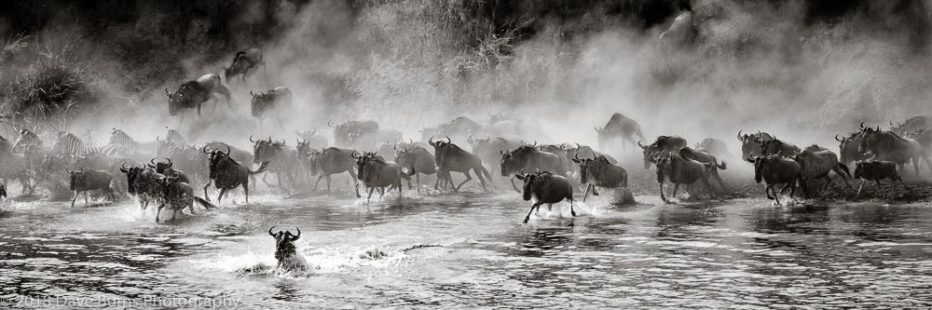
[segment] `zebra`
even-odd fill
[[[52,149],[54,153],[63,154],[68,154],[75,157],[81,157],[102,152],[102,148],[98,146],[87,145],[77,136],[69,132],[61,131],[58,134],[58,139]]]
[[[158,153],[159,146],[162,141],[153,141],[142,143],[136,141],[125,132],[120,129],[113,128],[108,144],[104,149],[108,156],[124,156],[133,158],[134,156],[142,158],[151,157]]]
[[[169,128],[166,136],[164,142],[170,145],[177,147],[182,148],[188,145],[188,144],[184,136],[178,131],[174,129]]]

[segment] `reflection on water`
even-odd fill
[[[0,300],[9,301],[25,297],[234,298],[243,308],[264,307],[287,308],[326,307],[419,306],[555,308],[588,307],[724,308],[729,307],[863,307],[924,308],[932,305],[932,208],[924,205],[884,205],[872,204],[775,207],[763,200],[742,200],[712,205],[644,205],[613,207],[592,202],[581,208],[586,215],[572,219],[561,207],[532,216],[531,225],[520,225],[528,206],[512,193],[406,197],[400,204],[395,201],[372,204],[330,197],[280,201],[259,197],[257,205],[235,205],[181,219],[171,225],[156,225],[133,204],[69,209],[60,204],[34,205],[7,212],[0,221]],[[264,232],[272,225],[302,228],[303,234],[296,247],[312,266],[310,273],[292,274],[275,271],[273,239]]]

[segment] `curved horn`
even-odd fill
[[[171,92],[166,88],[165,87],[165,91],[168,96],[171,96]]]
[[[835,140],[837,140],[839,142],[844,142],[844,141],[843,137],[842,139],[840,139],[838,134],[835,135]]]
[[[227,145],[225,145],[225,146],[227,150],[225,153],[225,155],[229,157],[229,156],[231,152],[231,150],[229,146]]]
[[[644,146],[641,142],[640,139],[637,143],[639,147],[643,148],[641,149],[646,149],[647,147],[648,146]]]
[[[273,227],[270,227],[268,231],[269,235],[273,236],[274,238],[275,236],[276,235],[272,233],[272,231],[275,226],[271,226]]]
[[[742,135],[742,131],[744,130],[739,130],[738,135],[737,133],[737,137],[739,141],[743,141],[744,140]]]
[[[574,156],[574,159],[578,161],[579,160],[580,160],[578,156],[579,154],[580,153],[576,153]]]
[[[255,97],[256,96],[252,90],[250,90],[249,93],[251,96]]]
[[[574,142],[576,146],[576,149],[580,149],[581,147],[579,143],[578,142]]]
[[[249,141],[253,143],[257,142],[254,140],[253,135],[250,135]]]
[[[301,234],[301,232],[299,228],[295,227],[296,231],[297,231],[297,235],[294,235],[292,239],[292,241],[297,240],[300,238]]]
[[[563,150],[568,150],[567,146],[565,145],[568,143],[563,142],[565,143],[561,143],[560,148]]]
[[[125,170],[126,168],[127,170],[126,165],[127,164],[126,161],[123,161],[121,165],[121,168]]]
[[[750,163],[755,163],[756,161],[757,156],[748,156],[745,160]]]
[[[330,127],[336,127],[333,125],[333,121],[332,120],[328,120],[327,125]]]
[[[468,143],[474,143],[473,135],[471,134],[470,134],[467,140]]]
[[[445,143],[450,144],[452,143],[452,140],[447,136],[445,136],[445,139],[448,141]]]
[[[150,161],[151,164],[156,165],[157,163],[155,162],[156,158],[152,158]]]
[[[171,159],[166,157],[167,158],[163,158],[166,160],[168,166],[172,166],[173,164],[172,160]]]
[[[531,146],[536,147],[537,147],[538,143],[537,140],[535,140],[533,145]]]
[[[862,121],[859,126],[861,127],[859,128],[863,130],[864,129],[865,129],[864,125],[864,121]]]
[[[206,143],[201,149],[201,150],[204,154],[208,154],[208,151],[207,153],[206,149],[208,145]]]
[[[358,159],[359,157],[359,152],[357,150],[353,150],[353,152],[351,154],[352,157]]]

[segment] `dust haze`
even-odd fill
[[[180,43],[176,47],[194,54],[177,60],[184,72],[159,71],[159,64],[142,57],[132,64],[108,58],[109,48],[81,40],[88,36],[132,37],[142,32],[179,28],[190,42],[199,42],[212,31],[202,23],[170,25],[153,11],[136,12],[133,26],[101,34],[69,26],[73,19],[57,18],[41,31],[27,35],[11,33],[2,25],[4,67],[0,81],[11,86],[40,58],[78,67],[89,77],[87,90],[95,94],[92,108],[84,109],[55,127],[90,136],[96,144],[106,143],[111,128],[122,128],[139,141],[150,141],[165,133],[167,127],[180,129],[193,142],[220,140],[246,147],[248,135],[269,136],[294,144],[295,130],[327,129],[327,121],[374,119],[383,127],[401,130],[408,139],[420,140],[419,130],[464,115],[482,123],[493,112],[540,121],[549,142],[597,143],[593,127],[603,125],[614,111],[640,121],[647,137],[675,134],[687,138],[691,144],[709,136],[728,141],[734,150],[736,130],[764,130],[802,146],[815,143],[834,148],[833,134],[854,130],[861,121],[882,126],[914,115],[929,114],[929,2],[915,1],[856,2],[843,12],[823,11],[811,2],[706,1],[678,2],[655,24],[631,22],[596,6],[582,15],[563,16],[516,14],[514,19],[492,30],[472,25],[461,13],[474,1],[376,1],[360,2],[325,0],[300,5],[284,0],[273,6],[256,2],[228,24],[245,31],[258,20],[274,19],[276,26],[260,45],[267,66],[249,77],[246,85],[232,82],[234,111],[221,102],[206,103],[202,116],[168,117],[165,89],[175,90],[183,81],[219,71],[230,62],[237,48],[216,57],[196,54],[215,47]],[[249,114],[249,91],[267,90],[280,85],[292,88],[296,103],[280,127],[274,120],[264,121],[262,129]],[[155,82],[143,87],[126,87],[127,72],[146,70]],[[12,105],[15,98],[6,86],[3,105]],[[240,42],[239,50],[251,47],[249,42]]]

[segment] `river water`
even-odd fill
[[[367,204],[362,200],[333,196],[283,200],[270,195],[255,197],[248,206],[238,197],[215,210],[182,217],[169,224],[155,224],[151,208],[144,213],[133,202],[70,207],[62,203],[17,203],[0,216],[0,300],[5,308],[71,308],[90,302],[94,308],[201,308],[223,302],[244,309],[370,308],[375,307],[473,308],[477,307],[540,308],[755,308],[932,307],[932,208],[928,204],[896,205],[869,203],[839,205],[830,203],[778,207],[763,199],[734,200],[720,203],[663,205],[656,197],[639,197],[639,205],[618,207],[591,198],[588,204],[576,204],[579,217],[571,218],[566,203],[544,209],[526,225],[521,223],[529,205],[513,192],[421,195],[408,192],[400,204],[393,198]],[[312,267],[309,273],[287,273],[274,270],[274,241],[266,232],[271,225],[300,228],[303,233],[296,247]]]

